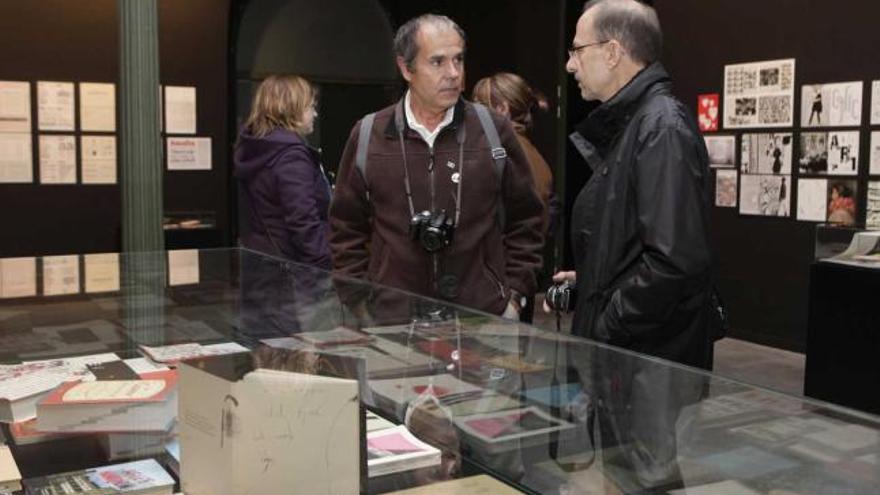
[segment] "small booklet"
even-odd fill
[[[190,359],[208,356],[238,353],[243,352],[249,352],[249,349],[237,343],[230,342],[224,343],[203,345],[198,343],[179,344],[153,347],[144,345],[139,346],[141,351],[152,360],[159,363],[174,364]]]
[[[68,493],[88,493],[96,495],[126,494],[131,495],[169,495],[173,493],[174,481],[168,473],[153,459],[143,460],[51,475],[43,477],[27,479],[24,483],[28,495],[50,495]]]

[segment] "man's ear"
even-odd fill
[[[608,43],[608,49],[606,53],[605,59],[609,69],[612,69],[619,65],[626,53],[621,44],[616,40],[610,40]]]
[[[397,56],[396,61],[397,65],[402,76],[407,82],[410,82],[412,77],[412,73],[409,69],[403,57]]]

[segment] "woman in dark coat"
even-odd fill
[[[251,112],[239,135],[234,156],[234,175],[239,180],[242,202],[241,243],[244,247],[325,269],[332,268],[328,238],[329,230],[328,213],[331,189],[320,163],[318,151],[306,143],[304,137],[312,132],[316,111],[316,92],[310,83],[301,77],[290,75],[274,75],[266,78],[259,86],[253,100]]]

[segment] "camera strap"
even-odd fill
[[[404,184],[410,213],[410,217],[415,216],[416,212],[414,206],[409,175],[407,155],[404,139],[404,132],[405,128],[403,112],[403,104],[401,100],[395,108],[394,116],[396,128],[397,128],[404,172]],[[466,136],[465,123],[462,121],[456,132],[456,140],[459,146],[459,179],[456,185],[454,225],[458,226],[461,212],[461,196],[462,186],[464,179],[464,170],[463,149]]]

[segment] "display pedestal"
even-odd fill
[[[837,404],[858,409],[880,415],[880,396],[875,391],[880,380],[880,305],[877,298],[880,293],[880,269],[845,265],[827,262],[817,262],[811,266],[805,381],[805,395]]]

